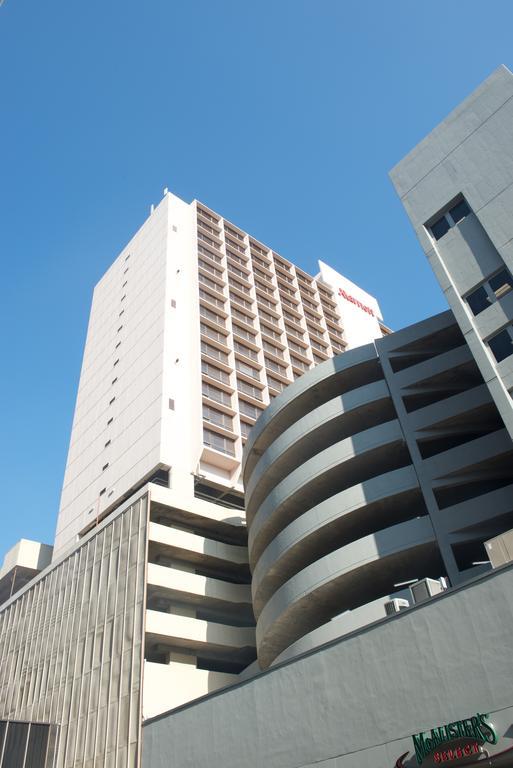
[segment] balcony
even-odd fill
[[[291,362],[292,368],[301,371],[299,372],[304,372],[310,369],[311,364],[303,361],[291,355]]]
[[[203,403],[202,412],[203,421],[209,425],[212,424],[225,430],[233,437],[235,437],[233,429],[233,418],[229,415]]]
[[[221,281],[224,281],[224,271],[220,268],[215,267],[211,264],[206,261],[202,258],[198,258],[198,267],[209,276],[209,275],[213,276],[217,278]]]
[[[224,223],[225,234],[232,238],[241,243],[245,243],[245,238],[244,234],[236,230],[225,222]]]
[[[221,239],[212,234],[207,235],[202,232],[200,227],[198,228],[197,239],[199,243],[204,243],[214,249],[218,249],[222,243]]]
[[[207,447],[212,448],[220,452],[229,456],[235,456],[235,439],[232,439],[220,433],[204,427],[203,432],[203,444]]]
[[[198,270],[198,281],[200,286],[202,285],[208,288],[213,291],[217,292],[221,296],[223,296],[223,282],[214,280],[210,277],[206,276],[201,270]]]
[[[254,240],[250,239],[250,249],[258,255],[262,257],[262,256],[266,259],[268,259],[269,250],[254,241]]]
[[[220,369],[226,372],[231,372],[231,367],[228,353],[212,345],[202,341],[201,344],[201,353],[202,359],[208,358],[205,363],[214,362],[216,366],[220,365]]]
[[[198,254],[211,260],[217,264],[222,264],[223,259],[221,255],[210,250],[203,246],[198,244],[197,248]]]
[[[239,338],[239,339],[243,339],[251,345],[253,346],[255,351],[258,350],[258,346],[256,342],[256,332],[252,332],[248,331],[244,328],[232,322],[232,327],[233,335]]]
[[[291,316],[287,316],[287,312],[283,312],[286,319],[285,326],[286,333],[302,340],[304,339],[305,331],[300,324],[300,321],[295,318]]]
[[[262,283],[255,279],[255,287],[258,292],[264,295],[264,298],[267,298],[268,296],[275,297],[275,288],[270,285]]]
[[[242,266],[249,271],[248,262],[249,260],[227,250],[228,261],[238,265]]]
[[[201,336],[205,337],[209,339],[217,342],[223,346],[223,351],[228,352],[227,341],[227,336],[228,332],[226,328],[223,333],[218,331],[208,325],[204,323],[200,323],[200,330]]]
[[[219,383],[229,386],[230,382],[230,378],[228,374],[224,371],[213,365],[202,360],[201,363],[201,369],[203,376],[207,377]]]
[[[230,290],[239,291],[243,298],[249,296],[250,296],[251,286],[248,282],[247,284],[242,282],[238,279],[235,279],[230,273],[228,276],[228,282]]]
[[[306,323],[311,342],[316,340],[319,342],[323,342],[326,344],[325,340],[324,335],[327,332],[319,326],[315,326],[309,321]]]
[[[278,319],[280,315],[277,310],[277,300],[271,301],[263,295],[257,290],[257,300],[258,306],[262,306],[266,308],[265,312],[270,310],[271,312],[275,313],[275,318]]]
[[[271,359],[266,354],[264,357],[266,370],[270,371],[284,378],[287,378],[287,369],[286,365],[281,365],[277,363]]]
[[[220,239],[220,231],[219,227],[213,227],[211,223],[206,223],[202,218],[198,218],[198,225],[202,233],[206,233],[213,236],[217,239]]]
[[[201,216],[209,222],[213,223],[218,226],[220,222],[219,221],[218,217],[214,217],[213,215],[202,208],[198,206],[197,207],[197,214]]]
[[[244,357],[258,364],[258,351],[238,342],[239,341],[234,341],[234,349],[235,353]]]
[[[205,576],[171,567],[148,563],[147,586],[160,595],[175,599],[179,598],[183,601],[210,607],[214,609],[229,609],[232,605],[251,606],[251,589],[249,584],[236,584]]]
[[[226,231],[225,234],[225,240],[226,246],[231,248],[235,251],[242,254],[246,255],[246,251],[245,247],[232,239],[230,237],[226,236]]]
[[[236,358],[235,362],[235,366],[237,373],[247,377],[252,380],[260,381],[260,365],[257,369],[252,365],[250,365]]]
[[[220,310],[226,318],[227,314],[225,307],[226,305],[226,298],[216,298],[216,296],[200,288],[199,291],[199,296],[201,304],[207,304],[211,308],[215,308]]]
[[[221,328],[226,329],[226,316],[223,316],[218,313],[211,310],[206,307],[201,303],[200,304],[199,313],[201,318],[206,321],[212,324]]]
[[[251,418],[255,421],[260,416],[263,411],[263,408],[254,405],[250,403],[239,397],[239,411],[241,415]]]
[[[263,402],[263,395],[261,389],[253,385],[248,383],[241,379],[237,378],[237,390],[243,393],[250,398],[255,401],[259,404]],[[262,387],[264,386],[262,383]]]
[[[262,337],[265,337],[278,345],[280,349],[284,350],[285,346],[283,342],[283,333],[278,327],[278,330],[274,330],[260,320],[260,326]]]
[[[233,414],[234,412],[232,408],[232,399],[229,393],[203,381],[202,384],[202,394],[203,398],[207,398],[209,400],[225,407]]]
[[[146,642],[155,645],[163,645],[175,650],[184,649],[195,652],[195,655],[205,655],[214,654],[225,655],[226,659],[234,658],[231,652],[255,649],[255,629],[251,627],[235,627],[185,616],[164,613],[158,611],[146,610]]]
[[[287,381],[287,383],[280,381],[269,375],[267,375],[267,382],[269,390],[272,390],[278,393],[283,391],[290,381]]]

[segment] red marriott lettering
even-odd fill
[[[374,316],[374,312],[373,309],[365,305],[356,299],[352,296],[346,293],[346,291],[341,288],[339,288],[338,294],[348,301],[356,305],[361,309],[369,314],[369,315]]]

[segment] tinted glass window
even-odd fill
[[[24,768],[40,768],[46,764],[45,759],[47,751],[47,747],[49,731],[49,725],[36,724],[32,723],[30,729],[30,734]]]
[[[489,339],[488,343],[497,362],[501,361],[513,354],[513,341],[507,330],[503,330],[495,336]]]
[[[4,752],[4,758],[8,757],[8,762],[3,761],[3,768],[23,768],[28,734],[28,723],[22,723],[8,722],[7,734]]]
[[[483,286],[482,286],[477,289],[467,296],[466,300],[468,304],[474,315],[478,315],[478,314],[486,309],[491,303]]]
[[[508,270],[502,270],[500,273],[490,278],[489,283],[498,300],[513,288],[513,283],[511,275]]]
[[[443,216],[432,224],[430,228],[432,233],[436,240],[438,240],[446,234],[450,227],[448,222],[445,216]]]
[[[462,200],[452,208],[448,211],[456,224],[458,222],[465,217],[471,212],[469,207],[465,200]]]

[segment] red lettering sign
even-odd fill
[[[338,294],[348,301],[358,306],[358,307],[372,316],[374,316],[374,312],[372,308],[364,304],[352,296],[348,294],[343,288],[339,288]]]
[[[475,743],[458,746],[456,748],[439,751],[435,751],[433,757],[435,764],[442,764],[447,762],[456,761],[465,757],[467,757],[473,754],[479,754],[479,744],[476,741]]]

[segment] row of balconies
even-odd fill
[[[239,526],[157,504],[152,506],[148,535],[149,539],[145,628],[145,666],[144,713],[147,717],[178,705],[234,681],[237,673],[255,659],[255,634],[246,546],[228,543],[241,537],[230,534],[229,528],[237,533]]]
[[[313,322],[321,320],[323,316],[326,321],[340,328],[340,319],[337,312],[336,303],[326,288],[317,285],[318,299],[315,291],[316,287],[312,279],[306,277],[296,269],[297,289],[294,285],[294,279],[291,272],[292,266],[274,256],[276,286],[272,284],[273,274],[270,268],[271,262],[262,257],[264,251],[260,248],[261,254],[252,259],[260,266],[254,266],[254,275],[262,281],[255,280],[255,288],[260,294],[264,294],[262,298],[272,304],[265,296],[270,295],[275,299],[277,288],[283,304],[289,300],[289,309],[299,310],[297,302],[301,297],[302,305],[315,314]],[[241,258],[240,254],[246,254],[245,247],[229,241],[230,246],[236,248],[237,253],[227,253],[228,263],[228,272],[236,275],[247,283],[237,286],[248,296],[251,290],[249,258]],[[201,232],[200,240],[212,247],[219,245],[213,241],[209,244]],[[212,257],[219,263],[221,259],[220,255],[211,252]],[[238,237],[242,243],[245,238],[238,232]],[[294,297],[295,304],[285,297]],[[321,337],[326,333],[321,325]],[[203,255],[208,251],[202,248]]]

